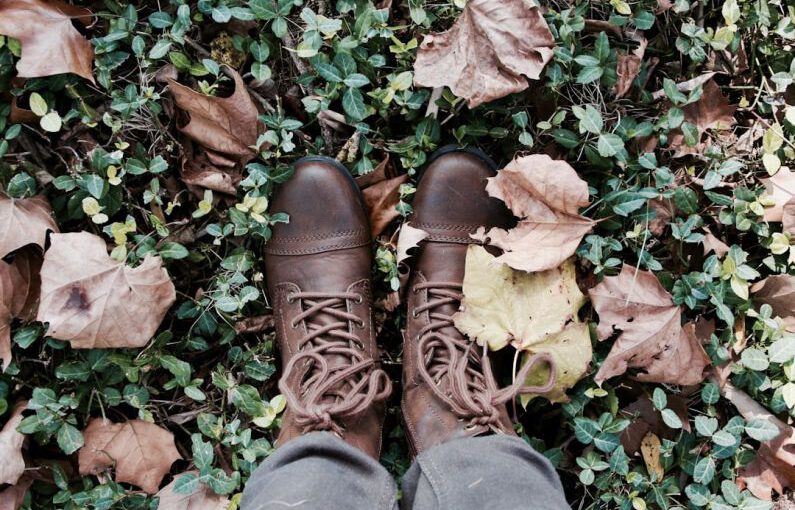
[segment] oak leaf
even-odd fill
[[[763,219],[770,222],[783,222],[785,218],[785,209],[788,203],[792,201],[795,196],[795,172],[793,172],[786,167],[782,167],[770,178],[761,180],[766,189],[766,195],[773,199],[774,203],[772,207],[765,208]],[[793,225],[789,224],[784,226],[785,230]]]
[[[679,157],[691,154],[701,154],[707,145],[703,140],[703,134],[712,129],[721,131],[730,129],[736,122],[734,116],[737,106],[729,104],[728,97],[723,95],[717,83],[710,79],[703,85],[702,96],[695,102],[682,107],[685,121],[696,126],[699,141],[695,147],[688,146],[685,142],[684,135],[680,129],[671,133],[669,140],[671,147],[677,149],[675,157]]]
[[[419,246],[420,242],[430,235],[427,231],[413,227],[409,223],[405,223],[401,226],[398,236],[396,252],[396,263],[399,265],[405,261],[410,257],[409,251]]]
[[[149,494],[156,494],[163,477],[168,473],[173,462],[182,458],[176,448],[173,434],[157,425],[139,420],[133,420],[123,423],[116,423],[100,418],[93,418],[83,432],[85,444],[78,452],[79,470],[80,475],[96,475],[115,466],[115,481],[130,483],[139,487]]]
[[[157,493],[159,500],[158,510],[225,510],[229,504],[229,500],[224,496],[215,494],[206,484],[200,484],[197,490],[189,494],[182,494],[175,491],[175,487],[179,478],[184,475],[195,475],[199,473],[193,470],[174,476],[174,480]]]
[[[572,386],[586,373],[592,357],[591,343],[587,325],[578,321],[577,312],[586,300],[576,284],[574,264],[571,259],[558,268],[534,273],[519,272],[500,262],[481,246],[471,245],[467,252],[461,309],[453,318],[457,329],[482,345],[487,345],[494,351],[510,344],[529,355],[549,353],[555,362],[557,376],[555,386],[549,393],[542,395],[553,401],[567,401],[565,391]],[[528,378],[530,384],[543,384],[548,378],[548,367],[531,372]]]
[[[30,78],[43,77],[65,73],[74,73],[94,83],[92,71],[94,52],[92,46],[71,23],[73,18],[86,25],[90,23],[92,13],[87,9],[56,0],[3,0],[0,4],[0,34],[12,37],[21,42],[21,57],[16,67],[19,77]]]
[[[750,290],[754,303],[763,304],[767,304],[772,307],[773,315],[779,317],[783,320],[785,326],[788,331],[795,332],[795,277],[788,275],[774,275],[766,278],[752,285]]]
[[[29,244],[35,244],[44,249],[48,231],[59,232],[58,227],[52,216],[52,210],[46,198],[42,196],[35,196],[30,198],[14,199],[0,194],[0,258],[4,257],[10,253]]]
[[[548,156],[539,154],[521,157],[514,160],[494,177],[489,178],[486,188],[489,195],[503,201],[520,220],[516,227],[510,230],[492,228],[486,233],[482,227],[473,237],[505,250],[497,261],[523,271],[541,271],[555,268],[574,254],[583,236],[590,231],[595,222],[578,214],[578,210],[589,203],[587,183],[580,178],[572,167],[564,161],[554,160]]]
[[[589,291],[594,308],[599,315],[597,334],[601,341],[619,333],[608,355],[596,375],[594,380],[599,384],[609,378],[625,373],[629,367],[642,370],[636,377],[639,381],[687,385],[696,384],[704,379],[704,370],[709,363],[709,359],[695,333],[695,325],[690,323],[683,327],[681,323],[681,309],[674,304],[670,295],[661,285],[652,272],[638,270],[625,264],[618,276],[607,277],[604,281]]]
[[[87,232],[51,235],[51,247],[46,251],[41,271],[41,298],[36,320],[49,323],[48,336],[70,342],[73,348],[141,347],[148,342],[159,326],[167,310],[176,298],[175,289],[159,257],[148,255],[138,267],[134,268],[109,258],[104,240]]]
[[[13,485],[0,492],[0,510],[17,510],[22,504],[29,487],[33,484],[33,479],[29,477],[22,477],[16,485]]]
[[[169,88],[177,106],[189,116],[188,122],[177,126],[180,131],[204,148],[241,163],[245,163],[256,157],[256,151],[252,148],[256,143],[258,135],[258,111],[246,88],[244,81],[236,72],[232,71],[235,84],[234,93],[228,97],[207,96],[169,79]]]
[[[528,85],[526,78],[537,80],[546,63],[552,58],[555,41],[539,9],[528,0],[470,0],[452,27],[445,32],[426,35],[421,44],[414,66],[416,85],[430,87],[449,87],[456,96],[467,99],[470,108],[526,89]]]
[[[23,418],[22,413],[26,408],[27,402],[20,402],[15,407],[9,419],[0,431],[0,463],[0,484],[16,484],[24,473],[25,467],[25,463],[22,453],[22,447],[26,436],[16,430]]]

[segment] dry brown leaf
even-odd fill
[[[537,80],[546,63],[552,58],[555,42],[540,9],[527,0],[469,0],[460,16],[448,31],[426,35],[421,44],[414,66],[416,84],[432,88],[448,86],[455,95],[467,99],[470,108],[526,89],[528,85],[526,78]]]
[[[756,453],[756,458],[748,465],[739,469],[737,483],[742,488],[746,488],[756,497],[768,501],[772,500],[773,490],[778,494],[783,494],[785,489],[795,487],[795,430],[790,429],[790,435],[783,435],[769,443],[761,443]]]
[[[703,86],[703,92],[701,98],[697,101],[682,107],[686,121],[696,126],[699,135],[699,143],[694,147],[690,147],[685,144],[683,133],[679,130],[672,132],[669,141],[671,147],[677,150],[675,157],[679,157],[690,154],[701,154],[707,145],[703,140],[703,136],[707,131],[712,129],[720,131],[730,129],[736,122],[734,116],[737,106],[729,104],[728,97],[723,95],[720,88],[714,80],[710,79]]]
[[[246,163],[256,155],[256,151],[250,147],[255,145],[258,137],[258,111],[246,88],[244,80],[232,69],[235,85],[235,92],[229,97],[207,96],[169,79],[170,90],[178,107],[190,116],[186,124],[178,126],[181,132],[203,147],[241,163]]]
[[[369,212],[370,224],[373,238],[377,236],[394,220],[401,215],[396,208],[400,200],[399,190],[401,185],[405,183],[408,179],[408,174],[403,175],[377,183],[364,189],[363,192],[365,203]]]
[[[190,494],[182,494],[175,492],[174,488],[180,476],[199,473],[196,471],[190,471],[175,476],[173,481],[157,493],[159,500],[158,510],[225,510],[229,504],[229,500],[224,496],[215,494],[207,485],[201,483],[197,490]]]
[[[25,467],[25,462],[22,453],[22,447],[26,436],[20,433],[16,429],[23,418],[22,413],[26,408],[27,402],[23,401],[16,404],[10,417],[0,432],[0,464],[0,484],[16,484],[24,473]]]
[[[162,478],[168,473],[173,462],[182,458],[176,449],[173,433],[154,424],[138,420],[132,420],[125,423],[115,423],[99,418],[93,418],[83,432],[85,444],[78,452],[79,470],[80,475],[97,475],[115,465],[115,481],[130,483],[139,487],[151,495],[157,493]]]
[[[51,247],[46,251],[41,271],[41,299],[36,320],[49,323],[48,335],[58,339],[69,341],[73,348],[141,347],[148,342],[159,326],[167,310],[176,298],[175,289],[159,257],[148,255],[138,267],[133,268],[110,258],[104,241],[99,237],[86,232],[57,234],[51,236]]]
[[[703,380],[705,367],[709,364],[709,359],[696,336],[693,322],[681,327],[681,311],[653,274],[648,271],[636,271],[632,266],[624,265],[618,276],[608,277],[601,283],[589,291],[592,303],[600,319],[597,332],[600,341],[619,333],[608,355],[594,378],[598,384],[609,378],[625,373],[628,368],[636,368],[642,371],[636,378],[640,381],[686,385],[695,384]]]
[[[13,316],[11,309],[14,298],[14,291],[15,283],[13,275],[16,273],[12,266],[4,261],[0,260],[0,368],[0,372],[5,372],[8,368],[12,360],[11,344],[10,325]]]
[[[765,221],[774,222],[779,222],[783,221],[785,214],[785,207],[795,196],[795,172],[793,172],[786,167],[781,167],[770,179],[760,179],[766,188],[766,195],[770,196],[774,202],[774,206],[765,208],[763,217]]]
[[[664,470],[660,458],[660,453],[661,443],[659,438],[652,432],[648,432],[643,438],[641,443],[640,450],[649,475],[656,474],[656,481],[662,481],[664,474]]]
[[[663,198],[655,198],[648,201],[649,206],[655,213],[655,217],[649,221],[648,228],[655,236],[659,237],[663,235],[675,213],[675,207],[672,200]]]
[[[625,53],[617,51],[617,79],[614,90],[617,99],[623,97],[629,92],[634,80],[638,75],[648,42],[639,32],[634,32],[633,37],[638,43],[638,47],[630,53]]]
[[[404,223],[401,227],[398,237],[396,252],[396,263],[399,265],[405,261],[410,256],[408,252],[412,249],[418,247],[421,241],[425,239],[429,235],[428,232],[411,226],[410,223]]]
[[[87,9],[71,5],[57,0],[3,0],[0,4],[0,34],[7,35],[19,40],[22,46],[21,57],[16,67],[18,76],[28,78],[43,77],[65,73],[73,73],[94,82],[92,71],[94,53],[91,43],[80,34],[72,24],[72,17],[86,25],[90,23],[92,13]]]
[[[11,486],[1,492],[0,493],[0,510],[17,510],[21,505],[29,488],[33,481],[33,479],[28,477],[22,477],[16,485]]]
[[[46,198],[42,196],[38,196],[22,199],[14,199],[0,194],[0,259],[14,251],[29,244],[35,244],[44,249],[48,231],[59,232],[58,227],[52,216],[52,210]]]
[[[782,319],[788,331],[795,332],[795,277],[788,275],[774,275],[766,278],[752,285],[751,289],[751,293],[754,303],[763,304],[767,304],[772,307],[773,315]]]
[[[630,420],[629,426],[621,433],[620,440],[623,448],[628,455],[633,455],[640,450],[643,439],[648,432],[652,432],[660,438],[675,440],[681,430],[669,428],[662,418],[661,412],[655,408],[649,397],[643,395],[635,401],[621,409],[621,415]],[[680,419],[684,430],[690,432],[691,428],[687,410],[688,404],[686,400],[675,394],[669,394],[668,399],[668,406]]]
[[[18,250],[14,255],[10,264],[0,263],[0,274],[6,273],[10,279],[11,285],[11,300],[8,304],[12,317],[24,320],[31,320],[35,318],[40,288],[40,270],[42,262],[42,256],[37,247],[28,247]],[[6,277],[2,276],[0,280]]]
[[[182,144],[184,150],[181,165],[180,177],[185,184],[196,186],[229,195],[236,195],[237,186],[243,177],[240,167],[236,162],[219,163],[223,159],[213,158],[215,162],[210,159],[211,151],[206,151],[199,147],[194,147],[194,143],[186,138]]]
[[[489,178],[486,189],[490,195],[503,201],[520,220],[517,226],[510,230],[494,228],[485,233],[482,227],[473,237],[505,250],[497,260],[519,270],[532,272],[553,269],[574,254],[582,238],[595,225],[592,220],[579,215],[579,208],[588,204],[588,186],[565,161],[555,160],[546,155],[538,154],[518,158],[514,160],[494,177]]]
[[[721,240],[712,234],[710,230],[705,228],[705,236],[702,242],[705,256],[710,252],[713,252],[720,258],[727,254],[730,248]]]

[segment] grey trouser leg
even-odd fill
[[[292,440],[277,450],[253,473],[244,490],[240,510],[392,510],[396,509],[396,484],[387,470],[376,461],[331,433],[314,432]]]
[[[488,509],[511,510],[569,510],[559,478],[548,460],[519,438],[505,435],[493,435],[455,440],[432,448],[420,454],[404,477],[402,485],[403,497],[402,507],[407,510],[481,510]]]
[[[550,463],[521,439],[509,436],[487,436],[455,440],[435,447],[419,455],[404,477],[402,508],[406,510],[482,510],[492,508],[503,510],[559,510],[568,509],[560,482]],[[292,440],[269,457],[254,473],[245,487],[240,510],[279,510],[295,508],[302,510],[396,510],[396,485],[385,468],[362,452],[329,433],[317,432]]]

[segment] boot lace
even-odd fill
[[[298,341],[298,351],[290,360],[284,370],[284,376],[280,379],[279,386],[298,425],[302,427],[304,433],[315,431],[331,431],[341,436],[344,430],[339,424],[340,420],[360,414],[376,401],[385,400],[391,392],[391,381],[383,370],[376,368],[375,360],[365,356],[364,347],[359,337],[350,331],[364,327],[364,321],[348,310],[349,302],[361,303],[363,298],[360,294],[345,292],[296,292],[287,296],[288,303],[298,301],[303,311],[294,318],[290,326],[296,328],[303,324],[308,332]],[[305,371],[304,376],[297,394],[288,384],[294,371]],[[333,356],[347,358],[348,362],[331,364],[328,359]],[[335,320],[323,323],[311,320],[321,314]]]
[[[442,331],[455,325],[451,315],[437,310],[441,305],[452,304],[457,310],[463,297],[461,284],[452,282],[423,282],[414,286],[414,292],[428,290],[428,301],[414,310],[414,317],[428,310],[430,322],[420,330],[418,345],[419,373],[437,397],[446,403],[459,418],[469,420],[469,427],[481,425],[500,431],[500,406],[514,399],[517,395],[546,393],[553,388],[556,378],[554,362],[550,355],[543,353],[533,355],[516,374],[511,385],[501,389],[497,386],[486,346],[480,353],[475,343],[457,331],[455,336]],[[544,362],[549,366],[550,375],[546,384],[539,386],[525,385],[528,374],[539,362]]]

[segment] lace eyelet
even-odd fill
[[[415,311],[412,312],[412,317],[415,319],[419,317],[419,314]]]
[[[362,304],[363,302],[363,296],[361,295],[359,295],[355,302],[357,304]]]
[[[292,294],[291,294],[287,296],[286,301],[289,304],[291,304],[295,302],[295,296]]]
[[[365,327],[365,322],[366,321],[362,320],[357,323],[356,322],[356,326],[360,329],[364,329]]]
[[[298,325],[293,321],[291,321],[290,324],[290,328],[293,329],[297,329]]]
[[[478,426],[473,424],[469,424],[465,426],[464,430],[467,431],[471,431],[476,429],[477,427]]]

